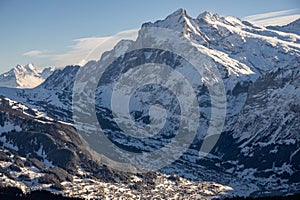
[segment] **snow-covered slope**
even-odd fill
[[[250,23],[231,16],[223,17],[206,11],[195,18],[188,15],[185,10],[179,9],[165,19],[143,25],[136,41],[120,41],[112,51],[104,53],[99,61],[91,61],[81,68],[72,66],[54,72],[43,84],[33,89],[0,88],[0,94],[38,110],[51,117],[71,123],[77,120],[75,113],[82,113],[83,118],[89,120],[93,115],[90,109],[96,108],[97,119],[105,128],[106,136],[119,147],[129,151],[146,152],[157,150],[171,141],[178,127],[179,103],[169,91],[156,85],[139,88],[129,103],[132,120],[140,126],[149,124],[149,103],[161,104],[167,111],[167,122],[162,133],[148,138],[128,137],[117,125],[111,110],[111,91],[122,74],[146,63],[156,63],[169,66],[184,75],[186,80],[190,81],[199,103],[201,116],[196,136],[189,147],[178,160],[160,170],[167,174],[176,174],[194,181],[205,180],[217,182],[232,188],[231,195],[261,195],[294,193],[300,190],[300,167],[299,111],[300,93],[299,89],[300,77],[300,36],[296,25],[285,27],[270,28],[266,27],[258,27]],[[209,87],[210,82],[215,84],[223,82],[226,99],[226,114],[221,136],[211,153],[206,158],[199,158],[199,150],[204,137],[202,133],[207,130],[212,111],[212,101],[222,101],[221,97],[212,100],[211,93],[218,93]],[[202,77],[197,76],[197,72],[179,55],[185,55],[189,58],[194,58],[191,63],[212,63],[202,67]],[[133,83],[152,73],[157,75],[156,70],[148,71],[138,68]],[[96,76],[98,69],[110,64],[100,80]],[[166,76],[167,83],[177,84],[176,79],[167,79],[171,77],[167,72]],[[99,129],[93,125],[87,126],[90,133]],[[161,49],[167,48],[179,53],[175,55]],[[169,34],[160,34],[159,29],[169,30]],[[189,51],[197,56],[192,55],[188,56]],[[90,105],[95,100],[96,105]],[[89,87],[96,84],[96,88]],[[121,98],[120,103],[125,106]],[[182,93],[187,94],[185,89]]]
[[[43,71],[38,71],[34,65],[32,64],[27,64],[29,65],[21,66],[23,65],[18,65],[9,71],[0,75],[0,86],[4,87],[17,88],[33,88],[41,84],[46,78],[50,76],[54,69],[53,67],[49,67],[42,70]]]

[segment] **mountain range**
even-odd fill
[[[1,87],[20,88],[32,88],[37,86],[41,84],[45,79],[49,77],[54,70],[55,70],[54,67],[49,67],[45,68],[41,71],[38,71],[34,65],[30,63],[24,66],[20,65],[18,65],[9,71],[0,75],[0,85]]]
[[[90,61],[84,67],[68,66],[54,71],[48,70],[47,77],[33,69],[32,64],[24,67],[19,66],[0,77],[1,85],[10,87],[0,87],[0,133],[2,182],[4,186],[15,185],[26,191],[43,188],[70,196],[88,198],[117,197],[124,195],[130,198],[186,198],[203,199],[222,198],[228,196],[260,196],[283,195],[298,193],[300,189],[300,145],[299,141],[300,113],[300,48],[299,19],[285,26],[261,27],[231,16],[225,17],[207,12],[202,13],[196,18],[189,16],[184,9],[179,9],[164,19],[143,24],[136,41],[122,40],[111,51],[103,53],[98,61]],[[130,117],[138,126],[146,126],[163,114],[159,112],[150,117],[150,105],[160,104],[166,111],[166,122],[159,134],[145,138],[129,136],[117,124],[110,104],[114,88],[123,86],[117,83],[125,73],[126,82],[131,72],[135,76],[132,85],[137,85],[135,81],[156,73],[157,68],[146,71],[142,67],[135,68],[148,63],[166,65],[182,74],[190,83],[200,106],[198,127],[195,136],[185,151],[173,162],[156,171],[152,170],[145,173],[138,173],[138,162],[128,166],[131,172],[122,172],[111,167],[110,154],[97,154],[81,140],[89,137],[78,133],[83,131],[91,135],[96,134],[100,127],[88,122],[93,116],[97,118],[107,138],[115,145],[125,151],[139,153],[153,152],[172,142],[180,125],[179,120],[186,119],[180,106],[180,97],[176,98],[169,90],[156,84],[142,85],[129,101]],[[224,120],[216,143],[206,156],[200,157],[201,145],[206,142],[205,132],[210,131],[210,120],[213,115],[214,102],[226,105],[226,109],[217,108],[225,113]],[[17,82],[20,69],[42,81],[31,85],[26,80]],[[178,79],[170,79],[172,74],[166,71],[167,81],[160,83],[176,85]],[[191,64],[200,63],[200,77]],[[107,66],[100,79],[95,76],[103,66]],[[117,100],[123,107],[125,99]],[[219,89],[211,86],[222,83]],[[178,154],[176,147],[171,153]],[[35,87],[31,89],[24,89],[20,87]],[[95,116],[91,113],[91,109],[95,109]],[[182,85],[183,93],[187,91]]]

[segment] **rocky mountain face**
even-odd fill
[[[18,65],[9,71],[0,75],[0,86],[2,87],[17,88],[33,88],[39,85],[47,78],[51,75],[54,70],[54,68],[53,67],[49,67],[45,68],[41,71],[38,71],[34,65],[32,64],[27,64],[29,65],[21,66],[23,65]]]
[[[195,18],[190,17],[184,10],[180,9],[170,15],[165,19],[143,25],[136,41],[120,41],[112,51],[104,53],[99,61],[91,61],[81,68],[77,66],[68,66],[61,70],[56,70],[44,83],[33,89],[0,88],[1,95],[20,103],[22,110],[17,111],[21,117],[30,111],[31,121],[3,115],[0,131],[3,145],[3,152],[9,154],[6,162],[11,162],[3,167],[3,171],[12,165],[10,154],[15,154],[24,160],[34,158],[50,169],[57,167],[73,177],[72,181],[59,180],[63,186],[74,187],[82,168],[92,177],[90,182],[98,181],[102,187],[108,186],[119,191],[132,181],[141,184],[147,180],[145,184],[129,191],[135,195],[141,190],[151,196],[159,189],[159,184],[172,185],[168,180],[172,173],[179,182],[171,187],[178,194],[198,186],[203,188],[198,197],[208,198],[209,196],[232,195],[254,196],[277,195],[296,193],[300,188],[300,149],[299,144],[300,84],[300,36],[297,32],[299,20],[282,27],[260,27],[233,17],[224,17],[206,12]],[[160,71],[160,67],[147,69],[138,67],[149,63],[167,66],[183,75],[190,84],[199,105],[199,122],[186,132],[196,130],[196,134],[178,159],[162,168],[157,172],[144,175],[116,172],[108,166],[107,176],[113,179],[108,185],[103,183],[106,174],[99,179],[86,161],[90,160],[99,171],[103,168],[86,148],[81,142],[77,131],[95,135],[100,128],[89,120],[96,118],[106,137],[119,148],[129,152],[142,153],[153,152],[171,143],[180,128],[181,120],[189,120],[193,115],[185,116],[180,94],[190,97],[189,88],[177,83],[178,77],[168,71]],[[116,99],[115,104],[129,107],[130,119],[140,126],[154,125],[154,130],[162,129],[157,134],[146,137],[129,136],[124,130],[133,127],[124,120],[119,121],[112,105],[114,95],[122,96],[122,91],[114,93],[114,89],[123,88],[122,80],[132,86],[139,85],[126,105],[125,99]],[[226,109],[216,108],[220,112],[225,112],[224,121],[220,120],[221,125],[212,129],[221,132],[209,154],[203,157],[199,156],[199,152],[206,139],[206,133],[211,130],[210,124],[215,111],[214,105],[225,105]],[[160,105],[165,111],[166,122],[162,125],[158,119],[164,112],[152,110],[151,105]],[[34,143],[34,132],[41,129],[35,142],[43,145],[24,147]],[[63,151],[63,158],[56,158],[56,151]],[[165,78],[160,82],[154,82],[159,75]],[[174,148],[172,153],[176,154],[183,149]],[[204,181],[212,181],[210,189]],[[15,176],[10,179],[25,182]],[[143,81],[148,84],[138,85],[139,81]],[[121,185],[116,179],[124,180]],[[72,189],[62,189],[66,193]],[[28,132],[32,126],[37,128]],[[3,102],[12,102],[3,98]],[[154,74],[154,78],[146,78]],[[86,139],[88,135],[80,135]],[[111,157],[104,153],[103,157]],[[6,172],[6,178],[11,173]],[[119,124],[125,125],[120,129]]]

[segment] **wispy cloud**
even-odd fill
[[[125,39],[129,39],[133,40],[136,39],[138,30],[134,29],[135,30],[129,30],[123,31],[113,36],[97,37],[83,38],[77,39],[72,42],[76,43],[68,48],[70,49],[66,52],[61,54],[55,55],[50,60],[54,61],[56,66],[63,66],[73,64],[83,65],[87,62],[91,60],[98,60],[102,54],[106,51],[111,50],[120,40]]]
[[[43,51],[37,50],[30,50],[32,51],[28,51],[22,54],[25,56],[32,57],[39,57],[43,55]]]
[[[245,17],[244,20],[245,20],[249,21],[258,25],[264,26],[273,25],[284,25],[289,23],[299,18],[300,18],[300,9],[293,9],[289,10],[285,10],[274,12],[265,13],[261,14],[253,15]]]
[[[257,24],[261,26],[276,25],[285,25],[300,18],[300,14],[296,14],[298,15],[293,15],[287,16],[277,17],[263,20],[255,21],[255,24]]]

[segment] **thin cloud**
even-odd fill
[[[113,36],[98,37],[82,38],[74,40],[73,41],[75,44],[69,47],[71,49],[64,53],[53,56],[51,60],[54,60],[56,66],[63,66],[73,64],[79,65],[83,65],[87,62],[91,60],[98,60],[102,54],[106,51],[111,50],[119,41],[123,39],[127,39],[134,40],[137,36],[138,30],[134,29],[135,30],[129,30],[123,31]]]
[[[275,25],[285,25],[300,18],[300,14],[296,14],[296,15],[285,16],[272,18],[271,19],[267,19],[263,20],[255,21],[255,24],[262,26]]]
[[[261,14],[253,15],[245,17],[244,20],[249,21],[253,23],[261,26],[276,25],[285,25],[299,18],[300,18],[300,9],[294,9],[290,10],[285,10],[274,12],[265,13]]]
[[[276,17],[285,15],[289,15],[294,13],[300,10],[298,9],[293,9],[289,10],[284,10],[275,12],[271,12],[260,14],[253,15],[245,17],[244,19],[247,20],[262,20],[268,18]]]
[[[39,56],[43,55],[43,51],[37,50],[33,50],[23,53],[24,56],[33,57],[41,57]]]

